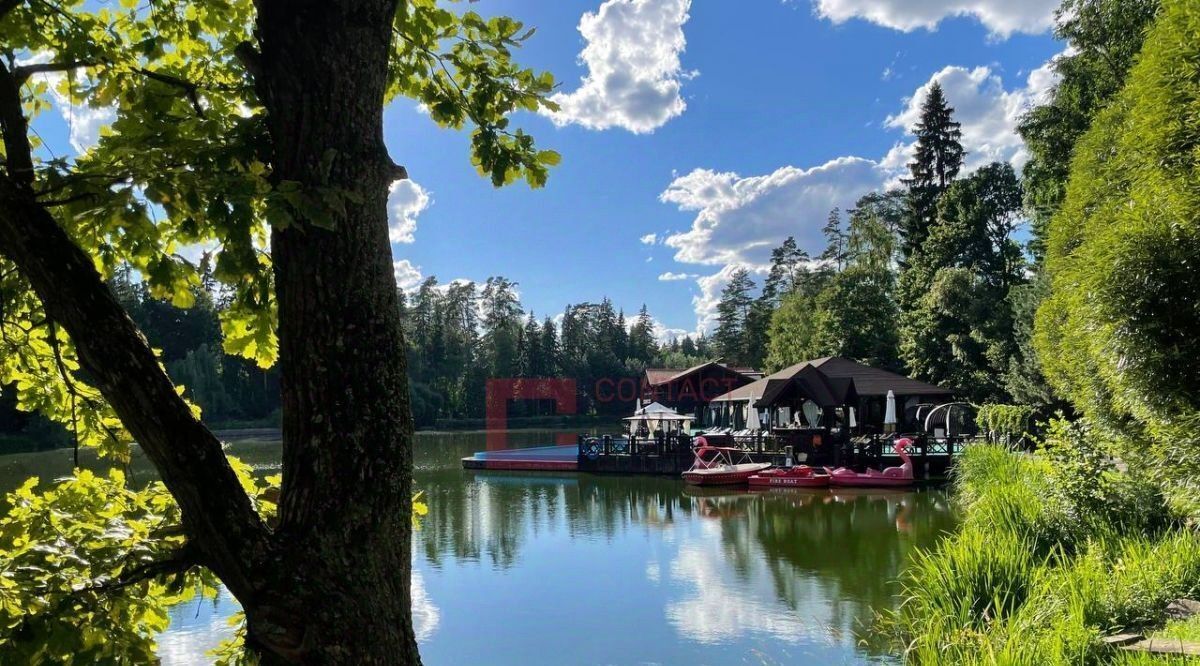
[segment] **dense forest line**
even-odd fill
[[[400,290],[401,311],[405,328],[414,419],[418,428],[483,419],[487,377],[572,377],[579,383],[579,414],[624,415],[630,407],[629,400],[599,400],[591,388],[598,379],[638,378],[647,366],[686,367],[708,358],[712,352],[708,339],[685,337],[661,344],[656,337],[653,320],[645,305],[630,321],[609,299],[568,305],[557,324],[549,317],[540,320],[519,302],[515,283],[503,277],[490,277],[482,285],[463,280],[442,285],[431,276],[409,295]],[[278,427],[280,403],[278,371],[224,350],[220,321],[231,302],[215,280],[206,259],[202,259],[200,283],[192,288],[188,308],[154,296],[130,269],[119,272],[109,285],[158,354],[169,375],[201,410],[206,421],[214,428]],[[16,385],[0,392],[0,452],[71,446],[69,429],[38,414],[16,410]],[[551,405],[515,402],[509,412],[513,418],[553,413]]]

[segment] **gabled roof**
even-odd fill
[[[657,368],[647,368],[645,371],[647,384],[654,386],[665,382],[671,377],[678,373],[679,369]]]
[[[853,387],[858,396],[883,396],[891,389],[898,395],[906,396],[925,395],[952,395],[953,391],[892,372],[868,366],[849,359],[837,357],[824,357],[803,362],[790,366],[752,383],[716,397],[712,401],[742,401],[763,398],[771,380],[786,380],[796,376],[807,367],[817,369],[827,377],[834,380],[853,379]]]
[[[673,369],[647,368],[645,371],[648,385],[654,386],[671,383],[710,366],[715,366],[732,373],[746,375],[745,369],[735,368],[726,365],[718,361],[707,361],[683,370]],[[746,379],[754,379],[750,375]]]
[[[863,396],[886,395],[888,390],[892,390],[898,395],[910,396],[919,395],[952,395],[953,390],[918,380],[893,372],[868,366],[849,359],[838,357],[827,357],[809,362],[831,378],[848,377],[853,378],[858,394]]]
[[[797,394],[811,400],[821,407],[836,407],[857,402],[857,395],[853,378],[844,377],[831,378],[813,365],[807,365],[789,378],[781,379],[768,379],[762,397],[755,403],[756,407],[763,408],[777,403],[782,399],[794,399]]]

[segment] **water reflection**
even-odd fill
[[[431,508],[414,540],[413,600],[416,629],[426,664],[814,663],[860,663],[884,659],[882,648],[866,629],[876,612],[895,603],[892,581],[915,547],[928,547],[955,522],[943,492],[914,492],[775,490],[764,493],[689,488],[676,479],[540,473],[466,472],[458,460],[486,446],[483,433],[439,433],[419,436],[414,479]],[[216,601],[192,602],[173,609],[171,626],[160,641],[163,664],[208,664],[204,653],[230,634],[226,619],[238,609],[225,594]],[[48,479],[69,472],[69,455],[0,460],[0,483],[12,488],[32,472]],[[265,472],[278,468],[278,441],[233,443],[233,452]],[[510,432],[510,445],[536,445],[554,441],[555,432]],[[153,470],[136,458],[133,473],[150,479]]]
[[[488,598],[487,607],[523,608],[542,607],[549,617],[564,603],[597,618],[595,624],[621,637],[598,645],[582,636],[589,628],[544,617],[516,615],[506,635],[483,633],[500,642],[487,658],[491,662],[508,654],[524,656],[513,663],[542,663],[540,646],[547,633],[573,635],[577,641],[561,641],[573,661],[604,663],[656,661],[672,663],[695,657],[709,663],[753,661],[789,663],[855,663],[883,655],[882,644],[868,632],[874,613],[895,603],[892,581],[915,547],[928,546],[955,523],[943,492],[785,490],[762,493],[686,487],[674,479],[537,473],[465,472],[457,468],[457,451],[451,467],[425,466],[415,480],[429,494],[431,511],[417,537],[416,550],[439,579],[472,577],[475,599]],[[433,634],[422,648],[432,659],[469,654],[475,638],[464,639],[448,621],[445,635]],[[455,614],[460,601],[445,599],[445,617]],[[541,598],[546,581],[564,583]],[[476,579],[471,574],[482,569],[493,575]]]

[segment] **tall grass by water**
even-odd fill
[[[935,549],[918,554],[902,575],[903,604],[880,622],[896,638],[908,662],[922,664],[1141,664],[1144,657],[1118,652],[1101,644],[1100,637],[1117,632],[1154,630],[1162,624],[1164,609],[1172,599],[1200,595],[1200,536],[1166,508],[1150,480],[1122,473],[1108,466],[1081,464],[1077,458],[1016,453],[997,445],[977,445],[965,451],[956,473],[955,492],[966,516],[960,531],[944,539]]]

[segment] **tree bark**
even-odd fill
[[[299,183],[303,190],[351,193],[344,210],[332,213],[332,228],[309,221],[303,209],[290,211],[297,223],[272,231],[272,250],[278,306],[283,424],[283,482],[278,533],[286,547],[284,572],[299,605],[302,640],[297,647],[305,662],[419,664],[410,610],[411,454],[412,433],[403,342],[388,231],[386,195],[398,171],[384,147],[382,117],[395,4],[394,0],[353,0],[339,3],[287,0],[260,0],[257,28],[260,51],[257,87],[268,112],[274,179]],[[255,638],[253,614],[248,608],[251,640]]]

